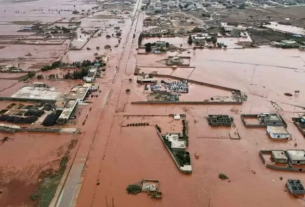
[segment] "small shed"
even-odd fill
[[[291,194],[296,195],[303,195],[305,194],[305,190],[303,185],[302,184],[300,180],[294,180],[291,179],[287,180],[287,181],[286,185],[289,190]]]
[[[267,126],[267,132],[270,136],[271,138],[276,139],[286,139],[290,137],[290,136],[289,132],[284,128],[286,127],[280,126]]]

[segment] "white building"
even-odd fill
[[[220,29],[221,27],[224,31],[229,32],[233,31],[231,30],[245,31],[247,28],[240,25],[235,25],[237,26],[233,25],[229,25],[229,24],[225,22],[221,22],[220,25]]]
[[[99,89],[99,84],[95,83],[87,83],[83,84],[83,87],[88,88],[89,88],[89,91],[98,91]]]
[[[93,69],[89,69],[88,74],[87,76],[83,77],[83,80],[86,82],[93,82],[95,79],[97,72],[97,68],[91,68]]]
[[[186,141],[184,140],[179,140],[179,134],[166,134],[165,139],[167,139],[171,144],[171,149],[174,151],[185,151],[186,147]]]
[[[287,150],[286,152],[292,164],[298,164],[296,165],[303,164],[304,166],[305,162],[305,150]]]
[[[208,34],[204,33],[198,33],[197,35],[193,37],[193,42],[197,44],[204,44],[206,39],[206,38],[210,38]]]
[[[267,126],[267,132],[270,136],[271,138],[276,139],[286,139],[290,137],[290,135],[288,131],[287,131],[285,127],[281,126]]]
[[[70,93],[65,96],[66,100],[76,100],[77,102],[81,102],[86,98],[88,91],[89,93],[89,88],[87,87],[83,87],[82,85],[78,85],[74,87],[73,88],[70,92]]]

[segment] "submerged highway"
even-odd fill
[[[107,139],[109,136],[112,126],[113,120],[113,115],[117,110],[119,100],[122,88],[121,83],[125,77],[126,70],[130,63],[137,62],[134,60],[130,62],[131,54],[137,47],[137,39],[132,36],[138,36],[136,32],[142,29],[142,25],[138,25],[139,18],[142,20],[145,15],[140,12],[141,8],[142,0],[137,0],[134,7],[131,17],[131,22],[128,31],[123,30],[123,32],[128,34],[122,38],[122,51],[120,56],[117,61],[117,66],[112,65],[108,70],[116,70],[112,82],[105,87],[106,89],[102,103],[93,103],[91,107],[96,109],[97,115],[96,120],[91,121],[95,126],[89,127],[96,129],[93,131],[84,131],[81,143],[74,159],[71,169],[67,169],[68,173],[67,177],[62,182],[62,188],[60,192],[53,201],[50,206],[55,207],[70,207],[77,206],[81,207],[98,206],[95,201],[97,195],[95,193],[99,176],[102,170],[102,166],[104,155],[107,145]],[[106,123],[100,120],[107,119]],[[133,64],[133,70],[136,65]],[[90,123],[90,117],[88,121]]]

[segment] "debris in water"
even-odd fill
[[[285,96],[287,96],[291,97],[293,95],[290,93],[284,93]]]
[[[224,180],[229,179],[228,176],[222,173],[220,173],[219,176],[220,179]]]
[[[126,189],[128,194],[133,194],[135,195],[141,192],[147,192],[150,197],[153,198],[162,198],[162,192],[158,191],[159,181],[160,180],[156,180],[144,179],[143,180],[135,184],[132,184],[127,187],[127,189]]]

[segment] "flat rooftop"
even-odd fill
[[[286,152],[290,158],[290,159],[294,161],[299,160],[300,160],[304,161],[305,159],[305,150],[287,150]]]
[[[289,134],[289,132],[284,128],[286,127],[280,126],[267,126],[268,130],[274,134]]]
[[[84,83],[83,86],[84,87],[90,88],[91,87],[97,87],[100,85],[97,83]]]
[[[171,141],[171,147],[175,149],[181,148],[179,149],[185,149],[186,147],[186,142],[183,140],[179,140],[179,135],[177,134],[168,134],[167,133],[166,138],[170,143]]]
[[[276,151],[272,151],[272,157],[276,159],[283,159],[288,160],[288,158],[285,152],[286,151],[280,150],[274,150]]]
[[[258,117],[262,119],[264,119],[270,121],[281,121],[281,119],[279,115],[277,114],[267,114],[261,113],[263,114],[259,114]]]
[[[85,97],[89,89],[88,87],[83,87],[82,85],[78,85],[76,86],[66,95],[66,99],[75,100],[79,99],[81,100],[85,99]]]
[[[77,103],[77,101],[75,100],[71,100],[67,102],[64,109],[59,117],[59,119],[69,119],[69,118],[73,111]]]
[[[275,114],[267,116],[267,119],[272,120],[281,120],[279,116]]]
[[[40,87],[30,86],[26,86],[15,92],[12,96],[11,94],[11,98],[26,99],[45,100],[57,100],[61,94],[60,92],[56,92],[55,89],[55,88]]]

